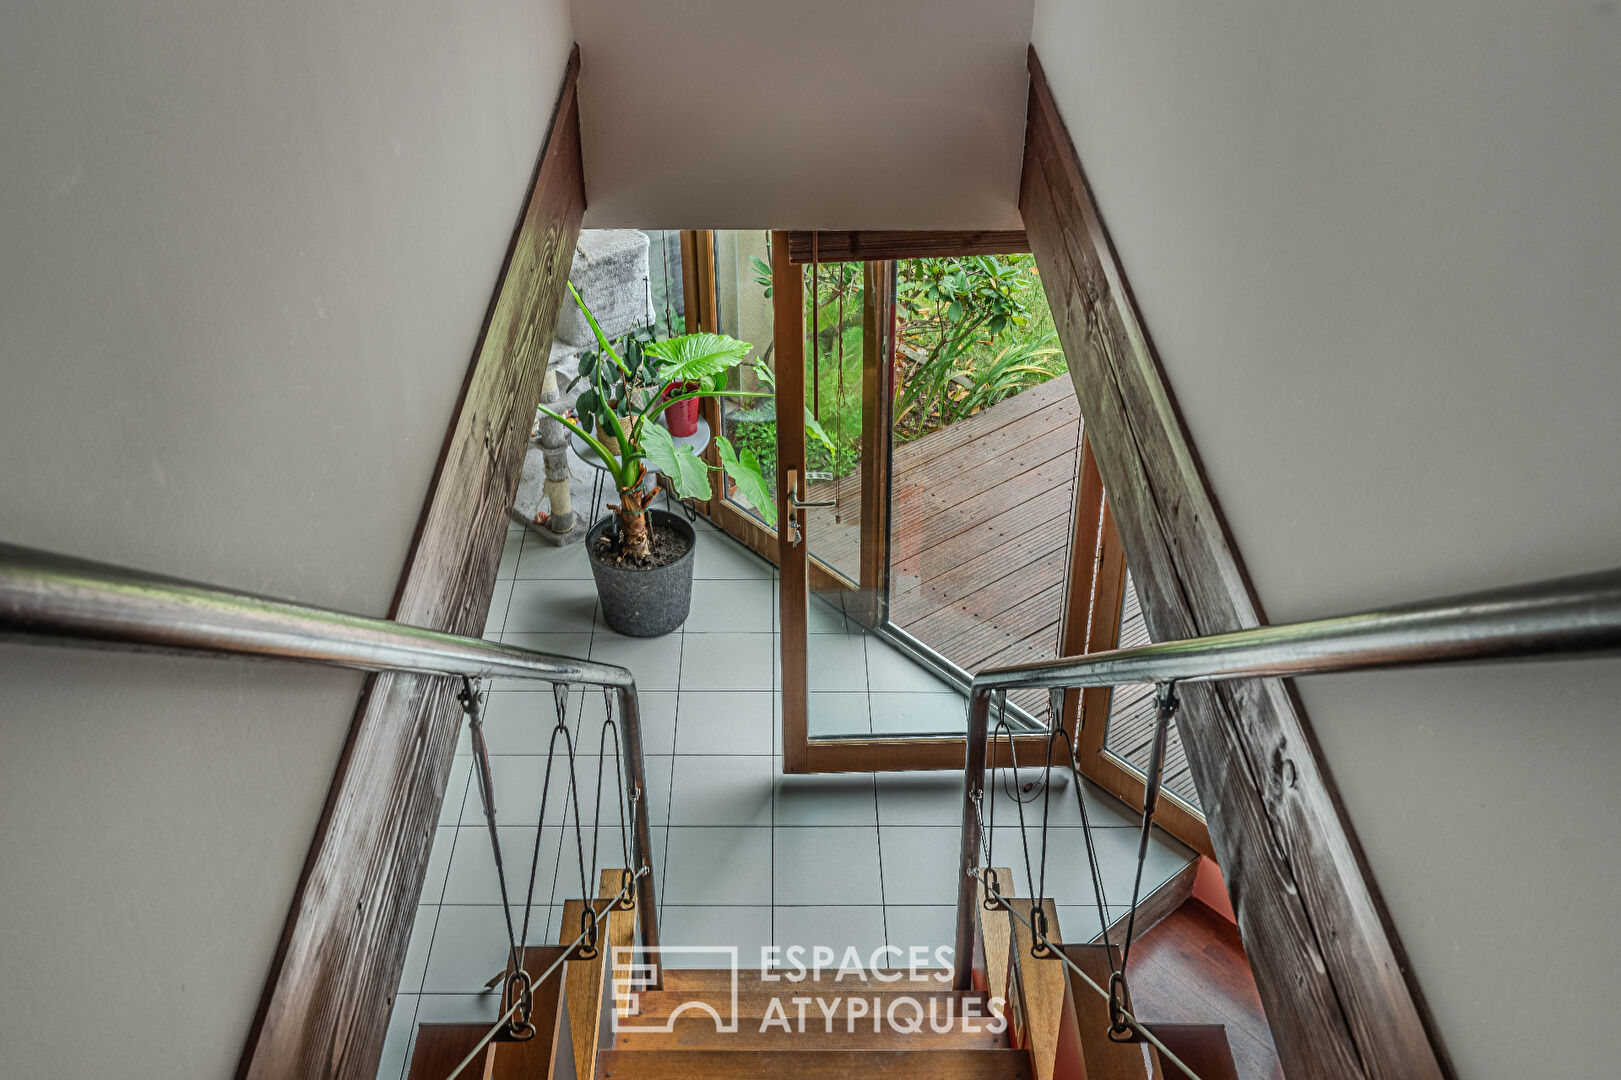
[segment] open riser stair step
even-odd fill
[[[534,983],[535,1038],[524,1042],[496,1041],[482,1048],[460,1076],[489,1080],[753,1080],[764,1077],[813,1080],[878,1077],[926,1080],[1174,1080],[1185,1075],[1145,1041],[1111,1042],[1108,1003],[1063,961],[1031,956],[1033,901],[1006,896],[1008,910],[978,910],[973,991],[952,991],[943,971],[827,972],[794,980],[791,972],[671,969],[655,988],[616,991],[608,958],[635,936],[635,911],[615,909],[604,916],[596,956],[574,957],[569,949],[584,901],[567,902],[560,945],[526,950],[524,968],[535,977],[562,959],[560,973]],[[1148,1028],[1203,1080],[1238,1080],[1225,1032],[1214,1024],[1153,1024]],[[444,1080],[489,1030],[483,1025],[421,1025],[409,1075],[410,1080]],[[1104,987],[1119,961],[1119,947],[1064,945],[1063,952],[1088,977]],[[602,873],[599,902],[619,889],[618,870]],[[1063,939],[1050,900],[1045,903],[1051,940]],[[719,1023],[704,1007],[732,1022]]]

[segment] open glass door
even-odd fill
[[[1036,658],[1025,639],[1039,636],[1048,656],[1059,655],[1069,604],[1069,529],[1089,530],[1072,515],[1079,415],[1067,426],[1068,449],[1043,456],[1034,482],[1056,481],[1041,493],[1056,516],[1033,537],[1003,535],[1021,519],[1039,517],[1043,508],[1020,508],[1002,473],[1011,447],[1003,418],[1036,413],[1046,436],[1032,452],[1046,452],[1067,435],[1055,429],[1075,410],[1045,410],[1046,397],[1074,402],[1066,382],[995,417],[957,385],[931,387],[925,401],[915,382],[945,368],[962,375],[963,359],[934,350],[938,364],[912,362],[897,350],[918,351],[897,308],[917,296],[927,272],[890,261],[841,262],[818,256],[816,234],[774,234],[772,257],[778,433],[780,611],[784,763],[789,771],[960,768],[963,759],[967,687],[973,668]],[[1016,730],[1038,731],[1049,713],[1045,694],[1009,711]],[[908,310],[912,328],[931,318],[947,334],[949,301],[936,292],[931,302]],[[1084,632],[1092,568],[1087,560],[1074,587]],[[939,416],[948,398],[965,423],[939,438]],[[998,335],[967,326],[964,337],[983,353]],[[1043,574],[1036,605],[1022,591],[1033,563]],[[1046,746],[1033,740],[1021,760],[1033,762]],[[915,431],[897,432],[897,419],[911,415]],[[1007,562],[1045,544],[1039,557]],[[1014,424],[1018,432],[1037,438],[1028,424]],[[1021,353],[998,370],[1018,368]]]

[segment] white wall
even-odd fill
[[[1290,5],[1251,0],[1037,0],[1033,37],[1213,486],[1271,620],[1281,621],[1617,565],[1621,560],[1621,14],[1614,2],[1483,0]],[[1304,679],[1299,691],[1461,1077],[1479,1078],[1613,1073],[1621,1042],[1613,1017],[1621,960],[1614,893],[1621,880],[1621,663],[1606,662]]]
[[[386,3],[16,0],[0,17],[0,539],[377,615],[386,613],[547,123],[573,36],[564,0],[479,0],[454,6]],[[225,1076],[235,1064],[357,698],[359,677],[314,669],[0,647],[0,1077]]]
[[[1027,82],[1024,69],[1032,0],[819,0],[574,0],[574,22],[582,53],[580,102],[589,227],[842,228],[1020,228],[1017,201]]]

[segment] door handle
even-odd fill
[[[796,509],[835,507],[837,503],[837,499],[801,501],[798,495],[798,471],[790,468],[787,472],[787,478],[789,489],[788,503]]]
[[[795,510],[803,510],[809,508],[835,507],[838,500],[815,500],[803,501],[798,497],[799,475],[797,469],[788,469],[786,473],[787,501],[790,507]],[[787,522],[791,539],[791,545],[796,546],[804,540],[797,518],[790,516]]]

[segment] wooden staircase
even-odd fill
[[[1145,1042],[1115,1043],[1107,1039],[1108,1004],[1061,961],[1030,957],[1028,931],[1005,914],[981,910],[972,991],[953,991],[946,971],[809,971],[796,980],[752,970],[667,970],[660,988],[637,990],[616,986],[609,976],[614,946],[632,944],[635,911],[614,911],[605,918],[600,949],[595,958],[566,960],[562,973],[534,986],[534,1038],[521,1042],[492,1041],[460,1075],[475,1080],[834,1080],[875,1077],[909,1080],[1166,1080],[1184,1075]],[[409,1080],[444,1080],[489,1030],[485,1025],[421,1025],[412,1058]],[[1204,1080],[1237,1080],[1224,1033],[1215,1025],[1168,1025],[1155,1034]],[[580,901],[569,902],[559,946],[530,950],[524,967],[536,977],[558,958],[578,931]],[[1107,985],[1110,958],[1102,945],[1065,946],[1070,958],[1100,984]],[[601,896],[611,896],[621,881],[617,870],[603,872]],[[1050,932],[1059,933],[1048,903]]]

